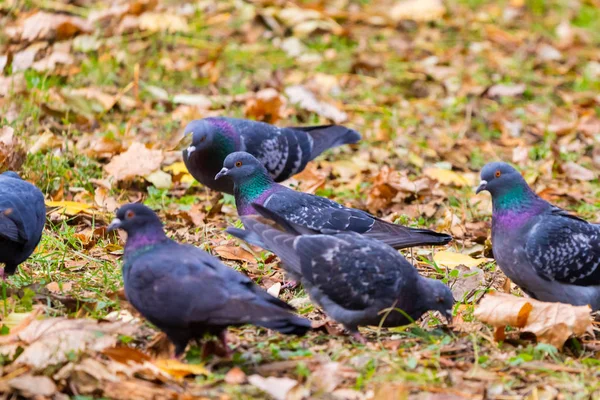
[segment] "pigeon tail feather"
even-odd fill
[[[313,141],[313,145],[311,153],[311,159],[315,158],[325,151],[325,150],[345,144],[352,144],[356,143],[361,139],[361,135],[356,131],[343,126],[333,125],[322,125],[324,126],[300,127],[294,127],[291,129],[301,130],[310,135]]]

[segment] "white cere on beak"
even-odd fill
[[[196,150],[196,147],[194,146],[190,146],[187,148],[187,152],[188,156]]]

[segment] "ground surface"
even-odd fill
[[[600,186],[596,177],[600,166],[600,3],[597,1],[193,1],[190,5],[166,0],[123,2],[110,5],[84,1],[6,1],[0,4],[0,151],[6,165],[19,169],[47,195],[50,219],[37,253],[3,287],[0,392],[62,398],[58,392],[77,398],[256,398],[269,396],[258,388],[265,388],[280,398],[588,398],[600,395],[598,349],[594,335],[569,340],[562,350],[509,331],[506,341],[498,345],[493,328],[472,317],[486,290],[511,291],[520,296],[492,262],[488,238],[491,211],[488,195],[474,196],[478,170],[488,161],[499,159],[515,162],[542,196],[590,220],[598,220]],[[244,246],[223,233],[223,227],[238,223],[231,196],[216,201],[213,193],[190,180],[177,152],[170,152],[189,120],[214,115],[246,117],[286,125],[343,122],[364,135],[358,146],[333,149],[290,183],[405,225],[424,226],[454,234],[455,240],[448,249],[416,249],[408,255],[422,273],[450,283],[459,301],[454,310],[456,323],[448,329],[432,314],[410,327],[362,330],[370,341],[365,346],[354,343],[330,323],[303,338],[289,338],[249,326],[228,334],[236,354],[230,359],[202,358],[202,348],[193,346],[186,355],[190,366],[157,364],[155,360],[168,355],[164,340],[129,308],[121,292],[120,257],[124,238],[108,237],[104,228],[118,204],[142,200],[161,214],[167,229],[176,240],[192,243],[219,256],[275,293],[283,278],[275,258]],[[279,291],[279,296],[294,303],[300,312],[323,324],[326,320],[300,289]],[[444,253],[434,261],[435,251],[447,250],[465,255],[457,263]],[[179,382],[175,370],[191,374]],[[113,156],[130,149],[120,161]],[[90,326],[83,318],[101,320]]]

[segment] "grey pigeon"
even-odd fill
[[[344,326],[357,340],[364,341],[357,330],[359,326],[382,324],[387,327],[407,325],[429,310],[438,310],[450,322],[452,314],[453,297],[449,288],[440,281],[420,276],[415,268],[396,250],[382,242],[353,232],[342,232],[326,234],[301,235],[294,224],[286,221],[275,213],[259,205],[255,206],[260,215],[242,217],[246,230],[228,227],[227,232],[252,244],[266,247],[280,258],[284,269],[299,279],[313,301],[324,309],[327,315]],[[269,218],[277,223],[265,222],[264,218]]]
[[[492,223],[492,237],[493,253],[498,265],[507,276],[525,292],[534,298],[542,301],[568,303],[574,305],[589,305],[595,310],[600,308],[600,225],[589,223],[549,203],[541,198],[531,189],[517,170],[504,162],[496,162],[485,165],[481,172],[481,182],[476,192],[487,191],[491,193],[493,206]]]
[[[16,268],[30,256],[40,241],[46,219],[46,212],[44,200],[44,196],[40,190],[32,184],[21,179],[17,173],[10,171],[0,174],[0,263],[4,263],[4,269],[0,271],[0,275],[5,279],[7,275],[11,275],[16,272]]]
[[[130,303],[146,318],[165,333],[175,346],[177,355],[182,355],[189,341],[193,339],[201,339],[206,332],[219,336],[226,350],[225,334],[228,326],[252,324],[275,330],[287,334],[303,335],[310,327],[310,321],[293,314],[293,308],[284,302],[272,296],[256,285],[246,276],[222,264],[219,260],[194,246],[179,244],[166,236],[159,218],[152,210],[141,204],[130,204],[120,207],[108,230],[123,229],[128,235],[124,253],[123,274],[125,293]]]
[[[233,194],[233,183],[227,180],[216,181],[214,177],[219,172],[227,155],[236,151],[245,151],[254,155],[266,168],[273,179],[280,182],[302,171],[308,163],[329,148],[358,142],[361,137],[358,132],[341,126],[333,125],[283,128],[260,122],[242,119],[219,117],[213,117],[192,121],[185,127],[183,145],[188,147],[183,149],[183,159],[190,174],[201,183],[213,190]]]
[[[229,177],[234,183],[235,195],[238,214],[242,216],[257,214],[251,203],[259,204],[273,211],[290,222],[318,232],[323,232],[327,230],[352,231],[380,240],[397,249],[423,245],[442,245],[451,241],[452,236],[425,229],[410,228],[384,221],[364,211],[345,207],[340,204],[326,198],[296,191],[275,183],[260,162],[251,155],[244,152],[236,152],[229,155],[225,160],[223,168],[215,178]]]

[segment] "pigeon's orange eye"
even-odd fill
[[[501,176],[501,171],[497,170],[495,173],[495,177],[498,178]]]
[[[130,210],[128,212],[127,210],[125,217],[127,218],[125,219],[130,219],[134,217],[135,215],[134,211]]]
[[[242,166],[242,162],[240,161],[236,161],[235,165],[236,167],[240,167]]]

